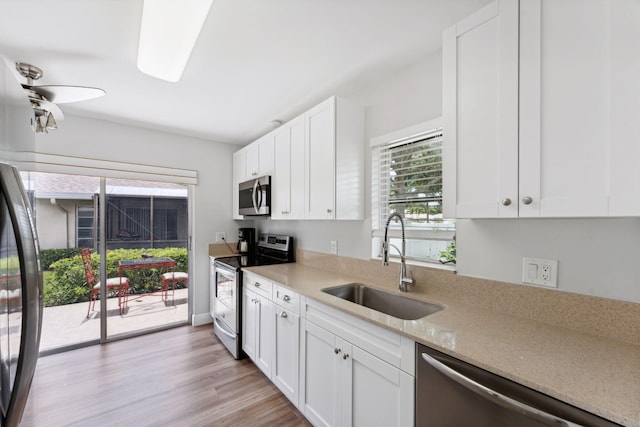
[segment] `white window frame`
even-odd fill
[[[373,153],[378,147],[399,142],[403,140],[410,140],[442,128],[442,118],[437,118],[370,139],[370,148],[372,156],[371,185],[372,250],[371,254],[372,258],[380,258],[382,241],[384,237],[384,222],[379,217],[379,198],[377,193],[376,182],[379,165],[373,163]],[[431,240],[454,241],[456,232],[452,230],[443,230],[405,226],[405,239],[410,240]],[[389,238],[397,239],[401,238],[401,225],[392,223],[388,231]],[[425,259],[409,259],[408,263],[433,266],[443,266],[436,261]],[[400,258],[392,251],[390,255],[394,258]],[[450,270],[455,268],[451,266],[446,267]]]

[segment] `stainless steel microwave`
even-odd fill
[[[239,184],[239,214],[247,216],[270,216],[271,194],[271,176],[262,176]]]

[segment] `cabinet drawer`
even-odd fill
[[[272,297],[272,283],[268,280],[258,275],[252,274],[253,273],[244,272],[243,286],[247,289],[249,289],[266,298],[271,299]]]
[[[283,308],[291,311],[297,315],[299,315],[299,297],[297,293],[290,290],[284,287],[274,283],[273,286],[273,299],[274,303]]]

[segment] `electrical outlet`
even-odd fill
[[[523,283],[527,283],[551,287],[557,287],[557,282],[558,260],[550,260],[524,257],[523,260],[522,279]]]
[[[330,243],[330,253],[333,254],[337,254],[338,252],[337,246],[337,242],[336,240],[332,240]]]
[[[216,232],[216,243],[223,243],[225,240],[226,236],[225,232]]]

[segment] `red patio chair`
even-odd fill
[[[175,284],[178,282],[182,282],[186,286],[188,286],[188,274],[185,272],[168,272],[163,274],[162,275],[162,282],[163,298],[168,302],[168,285],[171,284],[172,290],[172,299],[175,300],[174,293],[175,295]]]
[[[88,318],[92,308],[95,309],[95,302],[99,293],[100,295],[101,283],[95,278],[91,256],[91,252],[89,248],[82,248],[81,253],[86,276],[86,280],[90,290],[90,301],[87,316]],[[120,314],[123,314],[124,306],[129,288],[129,279],[126,277],[118,277],[116,278],[108,278],[106,282],[107,291],[116,289],[118,293],[118,303]]]

